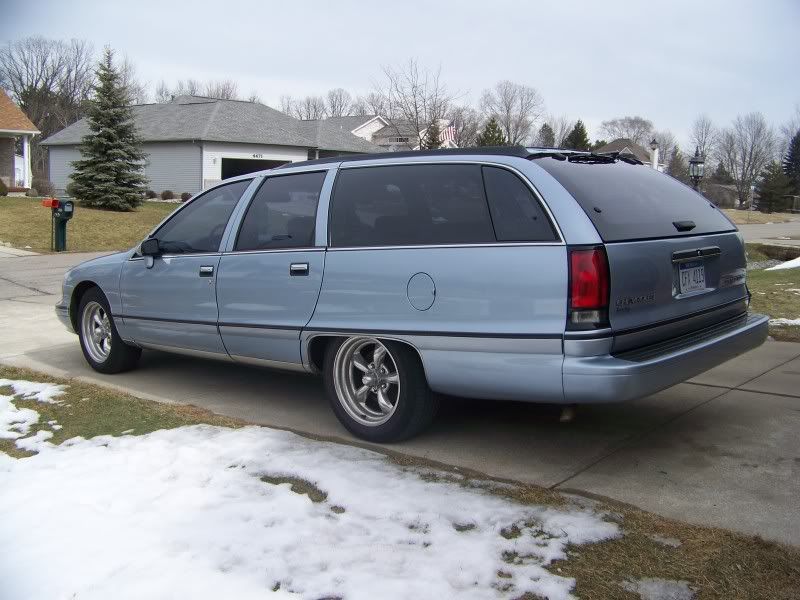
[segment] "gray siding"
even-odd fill
[[[185,142],[166,142],[164,143],[146,143],[141,146],[148,157],[145,167],[145,175],[148,179],[147,187],[159,193],[169,188],[177,195],[183,192],[196,193],[201,191],[201,149],[199,143]],[[72,172],[72,162],[80,159],[80,154],[76,146],[49,146],[49,176],[58,194],[63,192],[69,182],[69,177]]]

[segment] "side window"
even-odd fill
[[[505,169],[494,167],[483,167],[483,172],[487,197],[497,238],[501,242],[555,241],[557,237],[554,229],[548,217],[531,191],[517,175]]]
[[[480,167],[476,165],[402,165],[344,169],[338,174],[331,210],[330,225],[332,246],[378,246],[462,244],[495,242],[495,238],[483,190]]]
[[[324,171],[271,177],[267,178],[256,193],[246,212],[234,250],[253,250],[277,248],[310,247],[314,245],[315,220],[320,193],[326,175]]]
[[[172,254],[188,253],[217,252],[227,223],[238,201],[252,180],[242,180],[218,187],[203,194],[194,199],[161,227],[154,235],[158,240],[165,253]]]

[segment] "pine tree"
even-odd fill
[[[507,146],[507,141],[500,127],[495,118],[492,117],[486,125],[482,133],[479,134],[477,138],[477,146]]]
[[[609,143],[604,139],[596,139],[594,143],[591,145],[590,150],[594,152],[607,145]]]
[[[68,187],[69,194],[75,197],[85,206],[121,211],[131,211],[140,204],[144,196],[146,180],[141,171],[146,155],[141,149],[141,143],[136,133],[129,97],[119,72],[113,65],[113,50],[106,48],[96,73],[98,81],[94,89],[95,95],[88,108],[87,115],[90,131],[83,139],[80,146],[81,160],[73,162],[72,182]]]
[[[537,146],[545,148],[551,148],[555,147],[555,137],[553,129],[545,122],[541,127],[538,133],[537,140]]]
[[[763,212],[781,211],[786,208],[787,202],[786,196],[791,192],[791,180],[786,176],[780,163],[773,161],[762,172],[756,186],[756,191],[759,197],[758,202],[758,209]]]
[[[564,141],[563,147],[566,149],[588,151],[591,146],[587,131],[582,121],[579,119],[570,133]]]
[[[434,119],[426,130],[422,141],[421,148],[430,150],[439,148],[441,145],[440,135],[442,134],[438,124],[438,120]]]
[[[800,194],[800,131],[799,129],[790,142],[789,147],[783,161],[782,167],[784,174],[790,179],[794,194]]]
[[[711,176],[711,181],[718,184],[729,185],[734,183],[732,176],[728,172],[722,162],[719,162],[716,167],[716,168]]]
[[[685,183],[689,183],[688,169],[688,165],[677,145],[673,147],[666,170],[667,174]]]

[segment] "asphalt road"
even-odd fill
[[[560,425],[557,407],[531,404],[447,399],[434,426],[418,438],[390,446],[394,450],[485,473],[490,476],[614,498],[669,517],[736,530],[800,546],[800,344],[769,342],[758,349],[690,381],[650,397],[622,405],[581,407],[574,422]],[[92,255],[66,254],[0,258],[0,362],[34,368],[125,390],[140,397],[193,404],[253,422],[353,442],[331,413],[317,377],[186,358],[146,350],[138,370],[121,375],[103,376],[87,368],[74,335],[63,330],[52,311],[65,268]]]

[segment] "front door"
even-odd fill
[[[204,354],[226,354],[217,327],[216,283],[220,260],[220,245],[229,219],[237,203],[252,180],[245,180],[219,186],[197,197],[176,213],[153,234],[163,250],[163,255],[152,260],[134,255],[123,267],[120,284],[121,300],[126,333],[137,343],[146,346]]]
[[[325,248],[315,246],[315,220],[320,193],[326,176],[326,172],[308,172],[268,177],[256,193],[246,212],[232,251],[221,255],[217,291],[219,310],[219,330],[228,353],[236,360],[284,367],[301,366],[300,333],[312,316],[320,292],[325,256]]]

